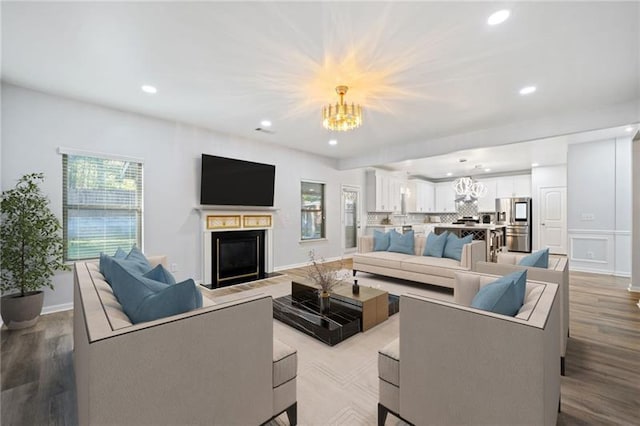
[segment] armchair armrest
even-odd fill
[[[475,240],[470,243],[464,245],[463,247],[461,259],[461,266],[471,270],[477,261],[486,261],[486,245],[484,241],[480,240]]]
[[[363,253],[372,252],[374,247],[374,240],[373,236],[361,236],[360,238],[359,236],[358,252]]]

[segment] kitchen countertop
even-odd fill
[[[488,224],[484,224],[479,224],[470,225],[462,224],[438,224],[435,226],[441,228],[458,229],[483,229],[494,230],[505,227],[505,225]]]

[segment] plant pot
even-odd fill
[[[9,329],[14,330],[26,328],[34,326],[37,322],[41,313],[43,305],[44,295],[43,291],[36,291],[32,292],[28,292],[24,297],[19,294],[12,294],[0,297],[0,311],[3,322]]]

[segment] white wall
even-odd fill
[[[2,132],[1,175],[2,189],[12,186],[17,178],[28,172],[43,171],[46,179],[42,189],[50,197],[52,210],[62,219],[62,159],[56,150],[60,147],[144,158],[144,251],[150,254],[167,254],[171,263],[177,263],[176,279],[201,278],[201,238],[199,214],[195,209],[199,204],[200,155],[204,153],[272,164],[276,164],[275,212],[274,235],[274,268],[307,263],[307,253],[312,247],[324,258],[341,257],[340,201],[342,184],[360,185],[364,190],[364,170],[338,171],[334,160],[280,147],[276,145],[236,138],[193,126],[116,110],[3,84],[2,89]],[[300,243],[300,179],[310,179],[326,182],[327,240],[313,243]],[[67,306],[72,302],[72,273],[59,273],[54,280],[56,290],[45,293],[45,311]]]
[[[531,175],[532,187],[531,191],[533,207],[534,211],[532,224],[533,228],[532,243],[532,250],[540,250],[539,244],[540,224],[540,208],[541,204],[540,193],[540,188],[557,187],[567,187],[567,167],[564,163],[563,165],[535,167],[531,169]]]
[[[631,140],[627,137],[587,143],[569,145],[567,166],[569,255],[571,269],[583,271],[629,276],[631,260],[630,246],[631,154]]]

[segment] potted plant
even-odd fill
[[[307,278],[318,286],[319,304],[322,313],[325,313],[329,308],[330,293],[332,288],[339,284],[344,282],[349,273],[341,273],[342,269],[342,262],[337,266],[333,264],[325,262],[324,258],[316,259],[315,253],[312,249],[309,253],[310,264],[306,271]]]
[[[14,188],[3,192],[0,207],[2,221],[0,225],[0,290],[2,294],[0,308],[3,321],[9,329],[19,329],[35,325],[42,310],[44,295],[40,289],[46,286],[53,289],[52,277],[56,271],[68,269],[63,262],[63,241],[60,234],[61,226],[58,220],[49,207],[49,200],[41,191],[39,185],[44,179],[43,173],[33,173],[22,176]]]

